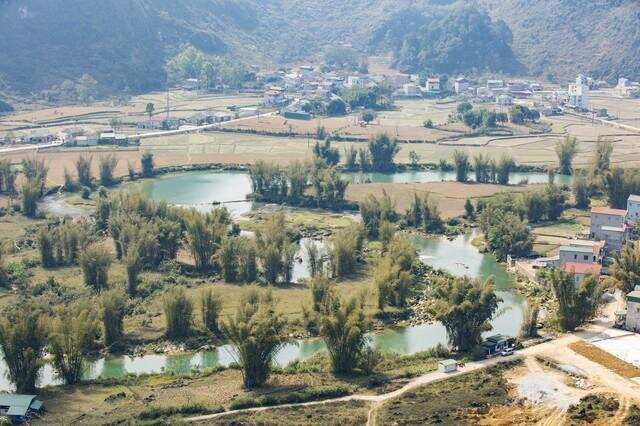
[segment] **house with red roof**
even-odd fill
[[[602,265],[593,263],[566,262],[567,263],[562,264],[561,269],[568,273],[574,274],[575,280],[575,284],[579,285],[587,275],[593,275],[597,278],[599,278],[601,274],[602,270]]]

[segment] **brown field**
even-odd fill
[[[403,213],[407,210],[415,194],[422,196],[427,195],[437,202],[441,215],[447,219],[464,214],[464,204],[467,198],[474,199],[488,197],[497,193],[507,191],[524,192],[536,186],[501,186],[497,185],[451,182],[434,182],[430,183],[404,184],[400,183],[379,183],[350,185],[347,189],[346,198],[351,201],[361,201],[371,194],[379,197],[385,191],[395,203],[396,210]]]
[[[76,105],[53,107],[46,107],[36,106],[31,110],[24,110],[0,117],[0,132],[13,130],[16,136],[28,133],[28,130],[16,130],[21,127],[36,125],[43,130],[54,131],[73,126],[96,131],[109,127],[110,119],[117,118],[124,124],[120,131],[131,134],[134,130],[135,123],[148,119],[145,109],[148,102],[154,103],[155,109],[154,116],[165,117],[167,92],[155,92],[134,97],[126,105],[116,105],[110,102],[97,102],[90,105]],[[227,111],[227,106],[258,106],[263,99],[255,95],[201,95],[193,91],[174,90],[169,93],[169,104],[172,118],[186,118],[200,111],[210,110],[215,111]]]
[[[433,129],[427,129],[421,126],[411,125],[390,124],[378,119],[369,125],[359,125],[357,116],[351,116],[341,117],[318,118],[310,120],[297,120],[287,119],[281,116],[275,116],[261,117],[223,125],[224,128],[250,132],[264,132],[281,134],[292,133],[299,135],[309,135],[313,137],[316,133],[318,126],[324,126],[327,132],[345,138],[353,138],[367,140],[381,132],[403,140],[416,140],[434,142],[445,137],[449,137],[456,134]]]
[[[603,366],[621,376],[627,378],[633,378],[640,377],[640,368],[626,362],[593,345],[590,344],[583,341],[578,341],[568,346],[575,352]]]

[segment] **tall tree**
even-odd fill
[[[186,337],[191,333],[193,322],[193,302],[187,297],[184,287],[174,287],[166,294],[163,300],[163,309],[165,317],[166,329],[166,336],[172,339]]]
[[[101,318],[103,325],[103,329],[104,343],[108,348],[120,341],[123,335],[123,321],[126,311],[127,299],[124,293],[116,288],[103,293],[100,298]]]
[[[466,278],[443,279],[439,282],[436,289],[436,319],[442,323],[446,329],[449,340],[452,346],[462,351],[468,351],[480,344],[482,340],[481,336],[483,332],[491,329],[490,320],[497,311],[500,300],[494,291],[493,279],[490,279],[483,283],[477,280],[473,280]]]
[[[350,374],[357,366],[361,356],[367,345],[367,339],[366,334],[369,329],[369,324],[362,309],[358,305],[355,299],[351,299],[346,303],[338,303],[336,308],[328,311],[321,318],[321,322],[320,333],[324,340],[330,355],[333,372],[337,374]]]
[[[565,331],[573,331],[578,327],[596,315],[602,293],[602,289],[596,276],[590,275],[585,276],[580,283],[576,285],[574,274],[567,273],[559,269],[555,269],[551,274],[550,278],[551,284],[557,303],[556,319],[560,328]]]
[[[374,171],[385,172],[394,170],[395,166],[394,161],[395,155],[399,152],[400,148],[397,140],[393,140],[386,134],[379,134],[369,142],[368,146],[371,157],[371,165]]]
[[[38,313],[35,312],[31,306],[27,306],[0,322],[0,346],[7,368],[7,375],[9,379],[16,387],[17,393],[34,393],[41,368],[44,364],[43,354],[46,343],[46,329]]]
[[[54,320],[50,334],[50,344],[53,357],[53,364],[57,374],[67,384],[74,384],[79,383],[86,368],[86,356],[98,332],[98,325],[93,314],[89,309],[77,308],[67,308]]]
[[[271,293],[260,293],[255,290],[249,290],[242,299],[236,314],[221,326],[223,333],[233,346],[235,355],[242,371],[244,386],[250,389],[264,385],[268,379],[271,371],[273,361],[277,353],[289,340],[285,333],[286,321],[275,313],[275,303]]]
[[[625,244],[613,263],[610,268],[610,276],[609,281],[617,286],[626,294],[634,290],[636,285],[640,285],[640,242],[636,241]]]
[[[459,182],[467,182],[470,168],[469,158],[467,153],[463,151],[459,150],[455,150],[453,156],[454,167],[456,174],[456,180]]]
[[[564,140],[560,141],[556,144],[555,149],[559,162],[559,169],[561,174],[569,175],[572,174],[573,170],[572,166],[573,160],[578,151],[578,142],[576,137],[572,136],[566,136]]]

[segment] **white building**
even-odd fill
[[[640,222],[640,195],[630,195],[628,199],[627,210],[627,221],[634,223]]]
[[[506,94],[502,94],[497,96],[496,101],[498,105],[504,106],[508,106],[513,105],[515,99],[511,96]]]
[[[73,141],[76,146],[96,146],[98,143],[98,137],[95,135],[89,135],[85,136],[79,136],[75,137],[74,141]]]
[[[426,91],[429,92],[440,92],[441,90],[440,84],[440,80],[437,78],[427,78],[425,85]]]
[[[285,98],[284,91],[280,89],[280,90],[273,88],[264,92],[263,102],[264,106],[269,107],[276,107],[281,105],[285,102]]]
[[[488,80],[486,84],[486,88],[491,90],[503,88],[504,87],[504,83],[503,80]]]
[[[598,259],[597,255],[594,252],[594,248],[587,246],[562,246],[559,251],[559,257],[560,265],[567,263],[583,263],[588,264],[597,263]]]
[[[462,77],[455,79],[454,88],[454,92],[455,90],[456,94],[460,94],[464,93],[468,91],[470,87],[470,82],[466,78]]]
[[[591,211],[591,218],[590,237],[596,240],[605,241],[606,247],[611,250],[620,250],[626,239],[626,223],[627,210],[616,209],[605,207],[594,207]]]
[[[570,84],[568,90],[569,99],[568,102],[569,106],[577,109],[588,110],[590,105],[589,100],[589,86],[587,80],[584,76],[580,75],[576,78],[576,84]]]
[[[627,330],[636,332],[640,332],[640,290],[636,290],[629,293],[626,298],[627,304],[626,317],[626,321],[625,325]]]

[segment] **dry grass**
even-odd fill
[[[336,426],[353,426],[366,424],[369,404],[362,401],[349,401],[345,402],[288,408],[276,408],[265,411],[254,412],[225,416],[215,420],[215,424],[232,426],[241,425],[266,425],[297,426],[331,425]]]
[[[637,367],[622,360],[595,346],[583,341],[579,341],[569,345],[569,348],[575,352],[605,367],[619,375],[626,378],[631,378],[640,377],[640,368]]]
[[[488,197],[497,193],[506,191],[521,192],[529,190],[536,186],[503,186],[487,184],[480,184],[452,182],[435,182],[429,183],[404,184],[400,183],[380,183],[349,185],[346,194],[347,200],[358,202],[363,200],[370,194],[381,196],[384,190],[395,202],[397,212],[404,213],[410,205],[415,194],[422,196],[427,194],[436,201],[443,217],[450,218],[462,215],[464,211],[464,205],[467,198],[474,199]]]

